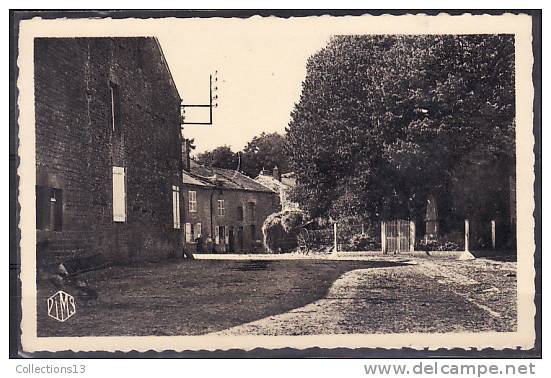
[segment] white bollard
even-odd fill
[[[495,251],[496,243],[496,227],[495,220],[491,220],[491,229],[492,245],[492,249],[494,249]]]
[[[463,253],[457,258],[460,260],[471,260],[476,259],[474,255],[470,253],[469,248],[469,220],[465,220],[465,249]]]
[[[410,221],[410,233],[409,237],[410,241],[410,252],[414,252],[415,240],[416,229],[415,228],[415,223],[414,221]]]
[[[381,221],[381,245],[382,253],[385,254],[386,254],[386,226],[385,221]]]

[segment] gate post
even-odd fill
[[[414,221],[410,221],[410,225],[409,229],[410,233],[409,237],[410,245],[410,252],[414,252],[415,240],[415,236],[416,232],[415,227],[415,223]]]
[[[385,221],[381,221],[381,245],[382,253],[385,254],[386,254],[386,225]]]
[[[402,227],[401,227],[403,223],[401,220],[397,220],[399,221],[395,221],[397,237],[396,240],[396,246],[394,252],[394,254],[400,253],[402,248],[401,244],[402,232]]]
[[[469,221],[467,218],[465,221],[465,249],[464,247],[465,252],[469,252]]]
[[[491,231],[492,245],[492,249],[495,250],[496,244],[496,227],[495,220],[491,220]]]
[[[334,253],[337,253],[338,249],[338,245],[337,228],[337,222],[335,222],[333,227],[334,239]]]

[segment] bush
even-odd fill
[[[297,227],[303,223],[303,213],[298,210],[292,210],[288,209],[268,216],[263,225],[262,228],[264,243],[269,253],[280,253],[289,252],[297,247]]]
[[[451,241],[440,240],[432,239],[422,240],[418,243],[417,249],[424,251],[455,251],[462,250],[458,243]]]
[[[350,239],[348,243],[343,244],[342,248],[346,251],[367,251],[380,250],[381,246],[380,242],[378,242],[375,238],[370,236],[366,234],[354,234]]]

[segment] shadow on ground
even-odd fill
[[[345,272],[358,269],[400,266],[405,263],[389,261],[335,261],[327,260],[275,261],[259,260],[243,261],[190,260],[175,262],[150,263],[121,267],[110,267],[100,271],[86,273],[82,276],[98,291],[98,299],[90,302],[77,301],[77,313],[63,324],[47,316],[47,298],[59,290],[48,281],[39,281],[38,286],[38,336],[94,336],[195,335],[213,332],[281,313],[300,307],[324,297],[332,283]]]

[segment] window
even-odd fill
[[[226,242],[226,230],[225,226],[217,226],[215,229],[215,243],[218,244],[222,244]]]
[[[189,223],[185,223],[184,227],[185,229],[185,239],[186,243],[192,243],[194,240],[193,235],[194,231],[193,224]]]
[[[195,234],[193,239],[195,240],[196,239],[200,236],[202,236],[201,231],[201,223],[196,223],[195,226]]]
[[[111,120],[112,132],[115,133],[120,134],[121,130],[121,113],[119,88],[116,84],[112,83],[110,85],[111,114]]]
[[[113,221],[118,222],[126,222],[126,185],[125,168],[113,166]]]
[[[173,228],[176,229],[180,229],[180,205],[179,201],[180,197],[180,190],[178,186],[173,185],[172,187],[173,219]]]
[[[248,202],[247,205],[247,212],[248,217],[251,222],[254,221],[255,217],[255,203],[253,202]]]
[[[239,221],[243,221],[243,206],[238,206],[237,209],[237,220]]]
[[[218,216],[223,216],[225,215],[224,200],[222,199],[220,200],[219,198],[218,203]]]
[[[197,202],[196,191],[190,191],[188,192],[189,210],[191,212],[197,212]]]
[[[36,226],[38,230],[62,231],[63,219],[63,201],[62,190],[57,188],[52,188],[40,186],[36,186]]]

